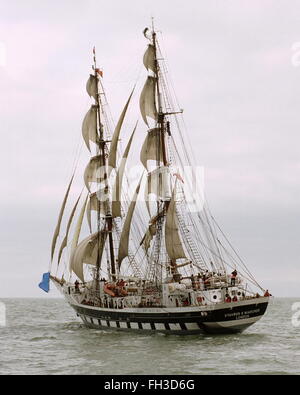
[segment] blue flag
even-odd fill
[[[44,291],[48,293],[49,292],[50,272],[48,272],[43,274],[42,282],[40,284],[39,282],[39,287]]]

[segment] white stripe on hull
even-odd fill
[[[199,327],[197,323],[185,323],[185,325],[187,329],[187,330],[191,330],[191,331],[195,330],[199,330]]]
[[[182,330],[180,324],[178,323],[169,323],[169,326],[171,331],[175,331]]]
[[[142,326],[144,330],[152,330],[151,325],[150,323],[142,323]]]
[[[156,330],[161,331],[165,331],[166,329],[164,324],[162,323],[156,323],[154,324],[156,329]]]

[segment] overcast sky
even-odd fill
[[[0,85],[1,159],[0,284],[0,297],[43,296],[37,285],[49,262],[51,240],[61,203],[70,175],[75,152],[80,137],[82,120],[89,106],[85,85],[91,67],[91,49],[96,45],[99,63],[104,71],[104,82],[113,117],[116,118],[140,72],[146,43],[142,33],[154,15],[158,31],[162,31],[162,45],[180,105],[184,110],[185,123],[200,166],[205,168],[205,188],[212,212],[259,282],[276,296],[300,296],[299,232],[300,164],[300,64],[300,1],[260,0],[237,1],[189,0],[128,0],[66,1],[0,0]]]

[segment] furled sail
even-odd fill
[[[133,93],[134,89],[133,89],[129,97],[121,114],[113,134],[112,138],[108,160],[109,172],[109,174],[112,169],[112,168],[116,168],[117,148],[120,133],[123,122]]]
[[[118,261],[119,269],[124,258],[128,256],[129,246],[129,240],[130,230],[132,219],[136,204],[137,198],[139,192],[142,179],[142,176],[134,194],[132,200],[128,209],[127,215],[124,223],[121,235],[120,240],[118,255]]]
[[[90,183],[93,182],[101,183],[105,180],[106,172],[106,167],[102,165],[103,161],[102,159],[102,155],[98,155],[91,158],[89,163],[86,168],[84,174],[84,178],[85,184],[88,190],[90,191]]]
[[[151,44],[149,44],[147,49],[144,55],[143,60],[144,66],[154,72],[155,72],[156,68],[155,67],[155,49],[153,45]]]
[[[150,246],[150,244],[153,238],[156,234],[156,223],[158,219],[163,213],[159,213],[159,214],[151,218],[149,222],[148,228],[140,244],[141,245],[143,245],[145,250],[147,252]]]
[[[148,125],[147,116],[152,118],[157,121],[157,111],[156,107],[155,94],[156,78],[151,76],[148,76],[140,97],[140,108],[141,114],[145,123]]]
[[[86,87],[87,92],[91,98],[91,95],[96,101],[97,99],[98,88],[97,85],[97,78],[93,75],[91,73],[87,82]]]
[[[113,191],[112,200],[112,216],[115,217],[121,217],[121,196],[122,184],[125,168],[126,163],[130,149],[134,134],[136,130],[137,124],[136,125],[129,140],[125,150],[119,167],[117,173]]]
[[[67,225],[66,232],[65,236],[61,244],[61,245],[58,256],[58,265],[60,262],[61,257],[64,249],[67,245],[68,236],[71,224],[77,207],[80,199],[81,197],[81,192],[73,208]]]
[[[145,168],[147,169],[147,161],[149,160],[153,160],[162,162],[163,160],[162,143],[161,145],[160,130],[157,128],[153,128],[148,131],[142,147],[140,155],[140,159]]]
[[[92,105],[90,109],[85,116],[82,126],[82,135],[87,147],[89,151],[91,151],[89,142],[92,141],[95,143],[98,141],[97,130],[97,106],[93,105]]]
[[[104,217],[108,214],[109,208],[109,197],[108,193],[105,192],[105,188],[102,188],[101,190],[90,195],[88,202],[86,211],[88,224],[90,229],[91,234],[92,233],[91,222],[91,211],[98,211],[100,212],[100,216]]]
[[[74,251],[71,257],[70,264],[71,269],[77,276],[80,280],[84,282],[83,267],[84,264],[87,264],[96,266],[99,258],[100,263],[101,261],[103,250],[107,236],[107,232],[101,231],[93,234],[89,236],[80,242]]]
[[[175,260],[181,258],[186,258],[185,254],[179,234],[178,225],[178,221],[176,211],[175,193],[176,189],[176,183],[174,189],[172,196],[168,209],[166,217],[165,230],[165,238],[166,248],[168,255],[171,260]]]
[[[72,176],[65,195],[64,198],[60,211],[57,224],[53,237],[52,241],[51,254],[51,262],[53,259],[53,257],[57,239],[58,235],[59,235],[60,227],[64,211],[69,193],[74,176],[74,173]]]

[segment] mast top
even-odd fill
[[[93,63],[92,69],[94,70],[96,78],[99,75],[102,79],[103,77],[103,70],[101,70],[101,69],[97,67],[96,54],[96,49],[94,45],[93,50],[93,59],[94,65]]]

